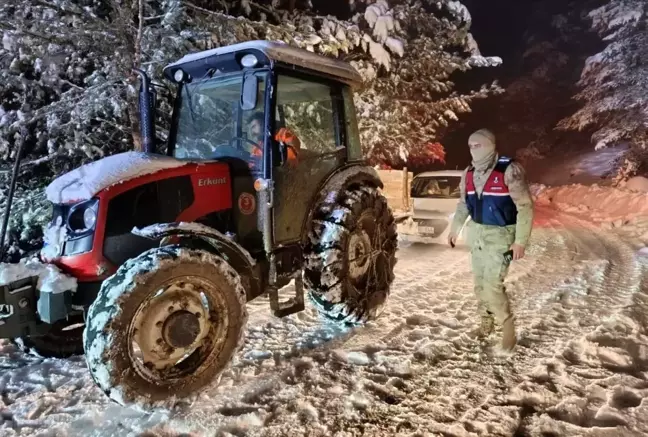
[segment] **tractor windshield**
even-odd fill
[[[174,151],[174,157],[181,159],[214,159],[228,157],[250,160],[259,154],[262,142],[264,105],[265,73],[258,73],[259,82],[257,104],[252,110],[242,110],[240,106],[243,78],[242,74],[229,75],[183,85],[181,92]]]

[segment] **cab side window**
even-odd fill
[[[288,129],[299,139],[300,161],[337,151],[344,148],[336,117],[339,113],[341,98],[336,96],[336,92],[330,86],[315,82],[307,81],[294,77],[281,75],[278,79],[277,100],[277,119],[276,124],[277,130],[284,128]]]

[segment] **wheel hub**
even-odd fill
[[[162,331],[164,341],[175,348],[185,348],[189,346],[193,343],[200,332],[200,325],[198,317],[188,311],[180,310],[170,315],[163,324]]]
[[[213,323],[210,319],[210,311],[204,300],[198,284],[194,284],[185,281],[171,284],[160,290],[151,297],[141,304],[133,321],[133,344],[139,352],[140,358],[146,368],[162,370],[172,368],[199,348],[207,336]]]
[[[368,234],[364,229],[360,229],[351,235],[348,247],[349,270],[349,274],[352,279],[356,279],[362,277],[367,271],[371,263],[370,260],[372,251],[370,239]]]

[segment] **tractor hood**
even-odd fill
[[[74,203],[90,199],[101,191],[113,185],[166,169],[179,167],[192,163],[188,161],[182,161],[168,156],[131,151],[107,157],[80,167],[57,178],[47,187],[46,194],[49,201],[56,204],[63,204]]]

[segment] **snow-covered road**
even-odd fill
[[[311,309],[281,320],[270,317],[267,300],[260,299],[250,305],[249,333],[245,347],[233,369],[224,375],[220,385],[184,411],[144,414],[112,404],[93,385],[82,360],[42,360],[22,355],[9,345],[0,343],[0,436],[127,436],[153,428],[148,435],[165,435],[157,427],[198,435],[329,436],[635,436],[648,435],[648,261],[613,230],[602,230],[576,218],[539,207],[532,245],[525,259],[514,264],[507,282],[517,320],[520,343],[512,357],[496,356],[491,348],[498,336],[481,345],[471,334],[478,324],[467,250],[425,245],[404,245],[399,251],[396,281],[386,310],[378,320],[352,331],[322,322]]]

